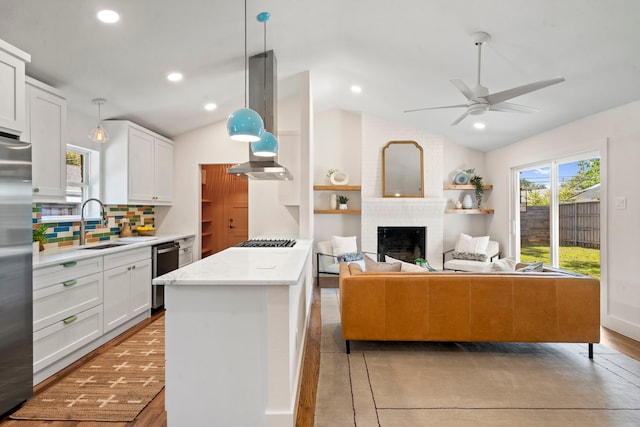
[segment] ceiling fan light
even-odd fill
[[[277,153],[278,149],[278,143],[276,137],[271,133],[265,130],[262,134],[261,138],[257,141],[251,143],[251,150],[254,155],[260,157],[275,157]]]
[[[227,129],[229,137],[233,140],[243,142],[255,142],[259,140],[264,130],[264,124],[262,119],[258,113],[252,109],[248,108],[240,108],[232,113],[228,118],[227,123]]]

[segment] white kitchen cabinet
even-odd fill
[[[173,179],[173,142],[153,132],[131,122],[119,120],[104,121],[104,125],[111,138],[105,146],[104,151],[104,174],[105,178],[104,195],[104,201],[108,204],[137,204],[170,205],[172,201]]]
[[[103,295],[102,256],[67,262],[33,271],[33,315],[34,345],[33,372],[37,375],[43,370],[92,341],[103,335],[102,308]]]
[[[66,152],[67,130],[67,102],[61,92],[43,83],[27,77],[26,82],[26,121],[25,132],[21,135],[21,140],[32,143],[32,161],[33,167],[32,178],[33,196],[35,201],[64,202],[66,198]]]
[[[150,310],[151,304],[151,247],[146,247],[104,256],[104,332],[107,332],[124,323],[140,314]]]
[[[18,49],[2,40],[0,40],[0,95],[0,131],[9,133],[15,135],[19,135],[24,131],[25,125],[25,62],[30,62],[30,55]]]

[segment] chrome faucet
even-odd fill
[[[84,218],[84,209],[86,204],[91,201],[95,201],[99,203],[101,207],[102,218],[101,221],[101,226],[105,226],[105,210],[104,205],[101,201],[96,198],[89,198],[82,204],[81,211],[80,228],[79,245],[84,245],[86,240],[85,235],[85,230],[86,226]]]

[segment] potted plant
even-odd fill
[[[339,207],[340,210],[347,210],[348,208],[347,204],[348,200],[349,200],[347,196],[342,195],[338,195],[338,199]]]
[[[45,224],[41,224],[39,228],[34,228],[32,231],[32,241],[34,242],[38,242],[39,244],[39,251],[44,251],[44,244],[46,241],[46,235],[48,228]]]
[[[464,172],[469,176],[469,180],[470,184],[474,185],[475,189],[475,192],[477,208],[480,209],[481,204],[484,190],[483,185],[483,178],[475,173],[475,169],[466,169]]]

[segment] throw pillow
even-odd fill
[[[357,236],[342,237],[340,236],[331,236],[332,247],[334,256],[338,256],[344,254],[357,252],[357,244],[356,242]]]
[[[354,261],[361,260],[364,258],[364,254],[361,252],[352,252],[343,254],[337,256],[338,261],[341,262],[349,262]]]
[[[365,269],[368,273],[369,271],[378,272],[401,272],[401,262],[393,263],[379,262],[375,261],[366,255],[364,258],[365,264]]]
[[[492,263],[492,271],[514,271],[516,263],[514,259],[512,258],[502,258]]]
[[[391,257],[385,254],[385,259],[386,263],[400,263],[401,265],[400,272],[425,272],[429,271],[427,268],[400,260]]]
[[[487,247],[489,243],[490,236],[473,237],[464,233],[461,233],[453,251],[452,255],[454,259],[485,261],[487,260]]]
[[[516,271],[523,272],[543,272],[544,270],[544,263],[542,262],[535,262],[533,263],[520,263],[516,265]]]

